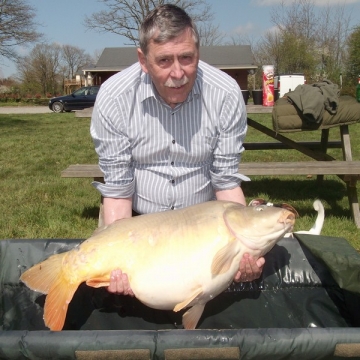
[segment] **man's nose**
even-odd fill
[[[184,72],[180,63],[178,60],[175,60],[172,65],[172,67],[170,75],[173,78],[177,79],[181,79],[183,77],[184,73]]]

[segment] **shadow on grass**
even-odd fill
[[[327,202],[330,208],[326,213],[341,217],[347,217],[351,216],[349,209],[345,209],[338,204],[347,196],[346,184],[339,181],[326,179],[318,184],[315,177],[311,179],[301,180],[285,180],[277,178],[255,178],[250,182],[243,182],[242,187],[246,197],[249,200],[258,197],[262,194],[267,194],[269,202],[279,201],[288,203],[291,205],[295,202],[302,202],[311,201],[311,206],[305,208],[302,203],[296,206],[297,210],[302,207],[301,211],[302,215],[311,215],[315,212],[312,206],[312,202],[317,199],[322,200]]]
[[[16,117],[13,115],[7,117],[7,115],[3,114],[0,117],[0,128],[14,128],[19,127],[23,128],[27,125],[33,125],[33,122],[31,121],[25,120],[21,118],[21,115],[20,115]]]
[[[83,218],[90,219],[98,219],[99,217],[99,206],[93,206],[91,207],[85,207],[82,212],[81,215]]]

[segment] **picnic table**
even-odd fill
[[[339,140],[335,141],[329,141],[329,129],[323,129],[318,131],[320,135],[319,141],[299,142],[291,139],[262,124],[250,116],[254,114],[268,114],[273,111],[273,107],[269,107],[258,105],[247,105],[248,125],[272,139],[271,141],[249,142],[245,142],[244,146],[246,150],[250,150],[293,149],[308,156],[311,160],[296,162],[291,161],[277,162],[241,162],[239,168],[239,172],[248,176],[276,176],[291,175],[296,176],[305,175],[316,175],[318,180],[321,181],[325,175],[336,175],[346,184],[349,202],[349,206],[356,226],[360,229],[360,218],[359,203],[357,193],[357,181],[360,175],[360,161],[354,161],[352,157],[351,144],[349,129],[348,124],[343,124],[339,126]],[[89,177],[97,181],[104,182],[103,174],[97,164],[73,164],[61,172],[61,177],[68,178],[76,178]],[[328,148],[342,148],[342,159],[336,159],[326,153]],[[99,226],[102,226],[102,200],[101,198],[99,217]]]

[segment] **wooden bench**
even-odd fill
[[[239,172],[248,176],[258,176],[307,175],[337,175],[346,183],[348,191],[349,203],[353,216],[355,222],[358,228],[360,228],[360,216],[359,207],[356,184],[360,177],[360,161],[306,161],[302,162],[242,162],[239,167]],[[96,181],[104,182],[103,174],[98,165],[92,164],[78,164],[71,165],[66,169],[61,172],[61,177],[68,178],[92,178]],[[100,204],[99,223],[99,227],[102,223],[102,207]]]
[[[354,178],[359,179],[360,177],[360,161],[303,161],[299,162],[258,162],[240,163],[239,170],[240,173],[248,176],[257,175],[269,176],[288,175],[339,175],[346,179]],[[61,172],[61,177],[68,178],[82,178],[87,177],[92,178],[96,181],[103,182],[103,174],[98,165],[92,164],[73,164]]]

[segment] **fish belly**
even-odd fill
[[[229,269],[224,274],[213,275],[211,272],[211,265],[213,257],[204,258],[192,264],[186,263],[181,263],[170,267],[168,265],[150,269],[146,273],[131,277],[131,287],[136,297],[147,306],[157,309],[164,310],[173,310],[176,305],[196,296],[187,307],[197,304],[204,304],[225,290],[231,283],[238,269],[243,252],[235,256]]]

